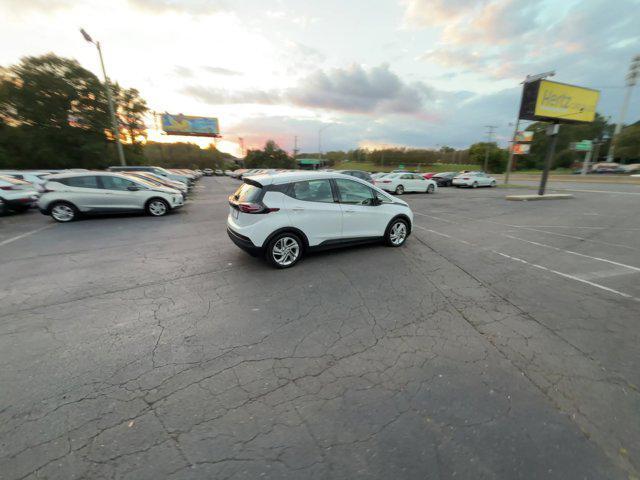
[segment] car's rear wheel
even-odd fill
[[[432,184],[430,184],[427,188],[426,194],[433,194],[435,189],[434,185]]]
[[[67,202],[57,202],[50,207],[50,213],[53,219],[61,223],[65,223],[70,222],[76,219],[78,215],[78,211],[75,206]]]
[[[402,195],[404,192],[405,191],[403,185],[398,185],[395,190],[395,194],[398,195]]]
[[[495,180],[491,182],[490,187],[496,187],[496,182]]]
[[[478,187],[478,183],[477,182],[473,182],[472,187],[472,188],[476,188]]]
[[[403,245],[408,235],[409,230],[407,222],[403,219],[399,218],[392,221],[386,232],[385,237],[385,242],[388,246],[395,247],[399,247]]]
[[[167,214],[169,210],[169,205],[165,200],[158,198],[154,198],[149,201],[146,206],[146,211],[148,215],[158,217],[163,216]]]
[[[302,256],[303,244],[299,237],[292,233],[286,232],[277,235],[269,241],[266,251],[266,257],[270,264],[277,268],[283,269],[291,267],[297,263]]]

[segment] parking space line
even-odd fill
[[[31,235],[39,232],[48,228],[50,228],[54,226],[54,224],[49,224],[51,225],[46,225],[43,227],[30,231],[26,232],[22,234],[5,240],[0,242],[0,246],[3,246]]]
[[[582,189],[575,189],[559,188],[555,188],[555,190],[558,190],[572,192],[598,193],[612,194],[633,195],[640,195],[640,193],[636,192],[609,191],[596,190]]]
[[[524,264],[542,270],[582,283],[586,284],[605,291],[616,294],[629,299],[640,302],[640,298],[635,297],[631,295],[579,277],[577,276],[568,274],[539,265],[527,261],[492,249],[488,249],[478,245],[438,232],[419,226],[416,227],[426,231],[446,237],[463,244],[476,247],[483,251],[494,253],[504,258]]]
[[[522,263],[535,268],[550,272],[563,277],[579,282],[584,283],[599,289],[612,293],[640,302],[640,298],[638,298],[620,291],[589,281],[579,277],[561,272],[536,264],[529,262],[528,261],[493,250],[490,251],[508,259]]]
[[[571,254],[595,260],[612,264],[618,266],[630,269],[635,271],[640,272],[640,268],[606,259],[600,257],[596,257],[568,250],[566,250],[556,247],[528,240],[518,237],[506,234],[503,234],[505,237],[524,242],[538,246],[544,247]]]

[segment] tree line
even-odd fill
[[[51,53],[46,55],[25,57],[18,64],[5,68],[0,67],[0,168],[40,169],[89,168],[104,168],[118,163],[104,85],[99,78],[72,59],[63,58]],[[161,166],[191,168],[223,168],[233,157],[216,149],[214,145],[204,150],[191,143],[159,143],[146,141],[147,133],[144,117],[150,112],[146,102],[135,88],[124,88],[116,83],[111,85],[120,130],[119,134],[129,164],[152,164]]]

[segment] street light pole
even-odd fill
[[[640,55],[636,55],[632,60],[629,69],[629,71],[626,77],[626,85],[627,87],[620,114],[618,123],[616,125],[610,145],[607,157],[607,162],[613,162],[614,158],[615,148],[619,135],[622,129],[630,101],[632,91],[637,82],[637,79],[640,74]]]
[[[115,140],[119,159],[122,166],[126,166],[126,161],[122,145],[120,141],[119,128],[117,118],[115,112],[115,108],[110,83],[106,72],[101,49],[100,42],[94,41],[90,35],[83,29],[79,29],[86,41],[95,45],[97,49],[104,78],[105,84],[105,88],[112,125],[112,130]]]
[[[330,127],[331,125],[332,124],[328,124],[318,129],[318,152],[319,160],[322,160],[322,131]]]
[[[488,167],[488,162],[490,145],[493,134],[496,127],[497,126],[490,125],[486,125],[487,131],[487,135],[488,139],[487,144],[485,151],[485,156],[483,170],[486,174]],[[454,164],[455,162],[455,152],[454,154]]]

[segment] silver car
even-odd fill
[[[94,214],[129,212],[145,212],[152,216],[163,216],[173,209],[183,206],[183,198],[180,192],[174,189],[156,186],[141,179],[132,178],[120,174],[104,172],[77,172],[49,176],[44,186],[44,190],[38,202],[38,208],[44,215],[51,215],[57,222],[69,222],[77,218],[81,213]]]

